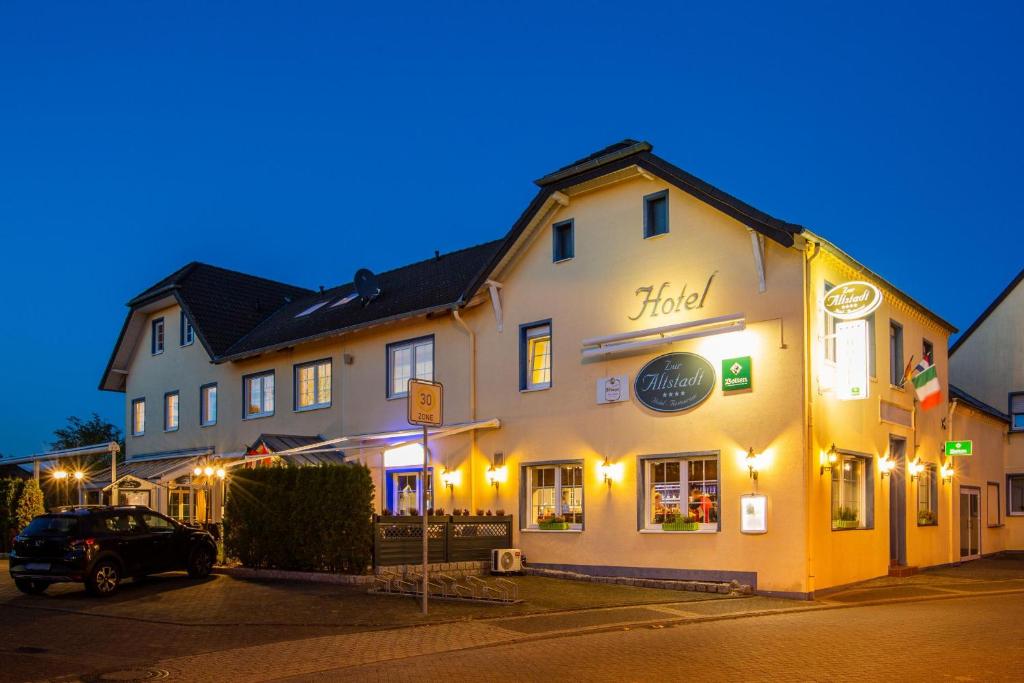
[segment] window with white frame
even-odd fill
[[[294,366],[294,380],[295,410],[309,410],[331,406],[331,381],[332,363],[330,359],[325,359]]]
[[[180,316],[180,346],[186,346],[190,345],[194,342],[195,336],[194,329],[188,317],[184,311],[181,311]]]
[[[937,525],[938,521],[937,517],[938,513],[937,468],[935,464],[926,464],[917,477],[917,521],[919,526],[926,526]]]
[[[203,385],[200,389],[200,422],[201,426],[210,426],[216,424],[217,420],[217,412],[218,408],[217,404],[218,388],[216,383]]]
[[[855,455],[839,453],[836,461],[831,468],[831,500],[832,530],[870,528],[872,521],[871,514],[872,490],[868,485],[870,478],[870,462],[868,458]]]
[[[720,529],[719,486],[719,455],[702,454],[700,455],[650,458],[643,460],[642,472],[643,480],[643,527],[649,530],[661,530],[665,524],[680,522],[695,524],[696,528],[690,530],[715,531]]]
[[[997,527],[1002,524],[1000,498],[1000,486],[998,482],[987,482],[986,500],[987,524],[990,527]]]
[[[526,390],[546,389],[551,386],[552,355],[551,338],[552,324],[548,321],[521,326],[520,337],[520,390]]]
[[[179,427],[179,392],[167,392],[164,397],[164,431],[176,431]]]
[[[1012,474],[1007,476],[1007,494],[1008,514],[1011,516],[1019,516],[1024,515],[1024,474]]]
[[[133,436],[142,436],[145,431],[145,398],[139,398],[132,401],[131,432]]]
[[[244,380],[244,400],[245,408],[244,419],[251,419],[274,415],[274,371],[245,376]]]
[[[548,463],[524,466],[525,495],[523,500],[525,509],[521,511],[522,518],[526,520],[526,528],[544,530],[559,530],[582,529],[584,520],[583,499],[583,462],[571,463]]]
[[[189,489],[185,488],[171,488],[168,493],[168,514],[171,518],[183,523],[191,522],[191,493]]]
[[[387,349],[387,369],[388,375],[387,398],[397,398],[406,396],[408,391],[408,381],[413,378],[431,381],[434,379],[434,340],[433,336],[388,344]]]
[[[165,337],[165,325],[164,318],[160,317],[152,321],[151,326],[151,354],[156,355],[164,353]]]

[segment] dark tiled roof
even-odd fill
[[[1022,270],[982,313],[956,341],[950,348],[949,353],[951,356],[960,347],[987,318],[993,312],[997,309],[1006,298],[1024,279],[1024,270]]]
[[[580,172],[600,159],[613,156],[635,147],[637,151],[649,151],[653,147],[648,143],[626,138],[621,141],[608,146],[562,167],[535,181],[537,185],[542,186],[555,181],[560,177],[570,175],[572,171]]]
[[[950,398],[955,398],[968,405],[1001,421],[1009,423],[1010,419],[1008,414],[1004,413],[972,396],[963,390],[949,383]]]
[[[355,291],[351,283],[298,299],[282,307],[263,323],[228,349],[222,359],[231,359],[286,345],[327,336],[380,321],[457,304],[503,242],[498,240],[439,256],[377,275],[382,294],[365,306],[360,298],[338,306],[332,305]],[[295,316],[321,301],[327,304],[306,316]]]
[[[262,445],[272,453],[276,453],[299,447],[308,446],[322,442],[326,439],[322,435],[310,436],[302,435],[262,434],[247,450],[256,451]],[[290,454],[283,456],[290,463],[297,465],[341,464],[345,462],[344,452],[339,449],[326,446],[322,448],[314,449],[309,452]]]
[[[216,357],[223,355],[230,346],[289,301],[308,296],[311,290],[197,262],[193,262],[148,289],[130,301],[129,305],[134,306],[172,292],[178,293],[193,325],[211,354]]]

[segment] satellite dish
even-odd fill
[[[381,289],[376,276],[369,269],[361,268],[355,273],[354,280],[354,287],[366,305],[371,302],[381,294]]]

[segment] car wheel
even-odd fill
[[[39,595],[45,592],[49,586],[49,582],[30,579],[15,579],[15,584],[18,590],[29,595]]]
[[[97,596],[106,597],[116,592],[120,583],[120,567],[115,562],[107,560],[102,560],[94,566],[87,579],[86,583],[86,587],[89,592]]]
[[[212,569],[213,561],[213,554],[208,548],[202,547],[198,547],[193,549],[190,554],[187,567],[188,575],[193,578],[203,578],[209,575]]]

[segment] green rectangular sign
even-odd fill
[[[723,392],[727,392],[752,389],[752,362],[750,356],[725,359],[722,362],[722,388]]]
[[[966,440],[962,441],[946,441],[944,451],[946,456],[969,456],[973,455],[973,442],[970,440]]]

